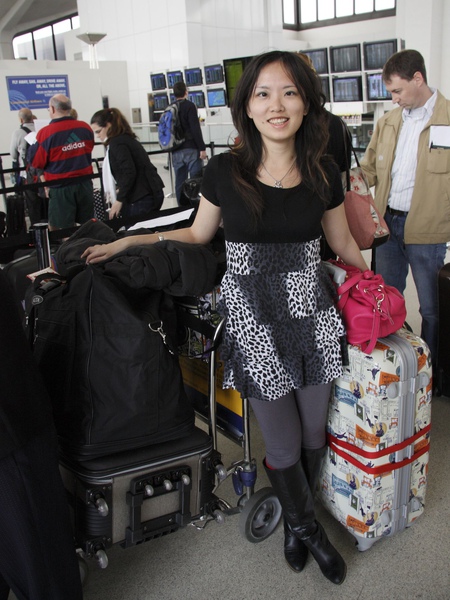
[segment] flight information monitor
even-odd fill
[[[349,102],[362,101],[362,80],[361,76],[356,76],[352,77],[333,78],[333,102]]]
[[[228,103],[231,104],[233,100],[237,83],[239,80],[247,64],[251,61],[252,57],[241,57],[243,58],[228,59],[224,59],[225,84],[226,82],[227,97]]]
[[[326,100],[326,102],[330,102],[330,89],[329,78],[327,77],[321,77],[320,80],[321,78],[322,91],[325,96]]]
[[[200,68],[190,68],[184,70],[185,78],[185,82],[187,86],[195,86],[202,85],[203,81],[202,72]]]
[[[315,71],[319,74],[326,74],[329,72],[328,67],[328,60],[327,51],[326,47],[321,49],[311,50],[303,50],[302,53],[308,56],[311,60],[313,64]]]
[[[179,71],[173,71],[167,72],[168,87],[173,89],[174,84],[180,81],[183,81],[183,76],[182,72],[178,70]]]
[[[167,106],[168,106],[169,102],[167,94],[154,94],[153,98],[154,102],[154,110],[157,111],[164,111]]]
[[[166,78],[164,73],[159,73],[157,74],[152,74],[150,75],[152,88],[153,91],[162,90],[166,89],[167,85],[166,84]]]
[[[195,104],[197,108],[205,108],[205,99],[204,92],[202,91],[190,91],[188,94],[188,99]]]
[[[368,101],[386,101],[392,98],[391,94],[386,89],[381,73],[366,74],[367,92],[367,97]]]
[[[225,89],[220,88],[216,89],[211,89],[207,90],[207,99],[209,108],[222,107],[227,105]]]
[[[361,48],[359,43],[350,45],[335,47],[330,47],[331,70],[333,73],[355,71],[361,71]]]
[[[223,68],[221,64],[215,65],[204,66],[205,76],[205,80],[207,85],[219,83],[224,83],[224,77]]]
[[[366,42],[363,44],[364,62],[365,69],[368,70],[382,69],[389,58],[397,52],[397,40],[390,40],[375,42]]]

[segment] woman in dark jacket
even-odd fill
[[[102,178],[107,202],[112,204],[109,213],[110,218],[117,217],[119,213],[123,216],[136,216],[160,209],[164,199],[163,189],[164,184],[157,172],[156,168],[151,162],[147,153],[137,138],[130,125],[122,113],[117,108],[108,108],[96,112],[91,119],[91,125],[94,132],[100,140],[106,147],[106,153],[102,171]]]

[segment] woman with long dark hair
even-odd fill
[[[345,262],[366,270],[367,266],[349,231],[345,215],[340,174],[334,162],[325,154],[328,140],[327,120],[318,77],[299,56],[290,52],[274,51],[255,57],[247,66],[237,86],[231,114],[240,140],[230,151],[212,157],[204,174],[199,211],[191,228],[165,233],[166,238],[192,243],[208,243],[223,220],[227,254],[227,271],[222,281],[222,311],[227,317],[221,356],[225,362],[224,387],[236,389],[249,399],[263,434],[266,450],[264,464],[270,481],[281,502],[285,520],[285,556],[289,566],[298,573],[303,569],[310,551],[326,578],[337,584],[343,583],[347,566],[315,518],[313,495],[326,442],[326,419],[331,383],[342,371],[341,344],[344,329],[333,300],[333,286],[320,260],[320,240],[322,227],[332,248]],[[89,247],[83,255],[88,263],[104,260],[130,245],[156,242],[163,236],[151,234],[122,239],[111,244]]]
[[[94,132],[107,149],[102,169],[102,178],[107,204],[111,204],[109,219],[118,216],[135,216],[159,210],[164,200],[163,188],[164,184],[157,172],[156,168],[151,162],[148,155],[123,114],[117,108],[108,108],[96,112],[91,119],[91,125]]]

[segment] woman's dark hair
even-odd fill
[[[304,184],[316,192],[321,200],[327,204],[329,187],[324,167],[325,156],[328,140],[328,129],[327,114],[324,108],[324,98],[319,77],[296,53],[285,51],[273,51],[254,57],[246,67],[237,85],[231,108],[232,119],[238,134],[238,141],[232,148],[232,155],[237,159],[232,161],[232,172],[236,188],[248,205],[257,223],[262,213],[262,202],[257,174],[263,158],[263,143],[260,133],[246,112],[261,70],[268,65],[279,62],[298,90],[305,105],[307,112],[299,129],[296,134],[295,142],[297,159],[297,166]]]
[[[105,127],[109,124],[111,125],[108,133],[108,137],[104,144],[108,145],[109,141],[108,140],[119,135],[128,135],[136,139],[137,137],[127,120],[119,109],[113,108],[98,110],[92,117],[90,123],[91,125],[96,124],[100,127]]]
[[[423,77],[425,83],[427,83],[427,76],[425,64],[423,56],[418,51],[406,49],[396,53],[389,58],[383,68],[383,79],[388,82],[391,80],[392,76],[397,76],[408,81],[412,80],[416,72],[420,72]]]

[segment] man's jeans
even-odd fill
[[[434,364],[436,359],[438,346],[438,272],[444,264],[446,253],[446,244],[404,244],[404,231],[406,216],[393,215],[387,212],[384,216],[390,231],[390,240],[376,249],[376,269],[383,277],[386,284],[396,287],[401,293],[405,292],[408,269],[410,265],[418,296],[422,323],[421,336],[428,343]]]
[[[172,162],[175,173],[175,187],[177,202],[179,206],[180,204],[182,186],[185,180],[189,178],[200,177],[202,170],[202,161],[199,157],[199,153],[198,149],[180,149],[182,150],[177,150],[172,153]]]

